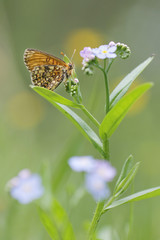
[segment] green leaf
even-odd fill
[[[81,105],[71,101],[72,100],[69,100],[63,97],[55,92],[49,90],[45,88],[39,87],[31,86],[33,90],[40,94],[40,95],[46,99],[50,102],[53,103],[51,102],[55,102],[65,105],[76,108],[81,108]]]
[[[124,95],[126,93],[133,82],[139,75],[149,64],[153,59],[155,57],[151,56],[153,57],[150,57],[146,60],[143,62],[127,75],[116,87],[113,91],[110,96],[110,108],[112,108]]]
[[[54,223],[52,221],[50,217],[45,211],[40,208],[39,209],[39,213],[40,219],[45,228],[49,235],[50,235],[51,239],[56,240],[61,240],[60,236],[58,232],[58,230]]]
[[[133,157],[131,154],[126,160],[123,166],[120,174],[115,186],[115,192],[117,188],[120,183],[128,174],[132,168],[133,166]]]
[[[115,201],[109,206],[104,209],[104,211],[106,211],[113,208],[127,203],[132,202],[138,201],[150,198],[155,197],[160,195],[160,187],[157,187],[153,188],[141,191],[133,194],[122,199]]]
[[[84,120],[80,118],[77,114],[67,107],[61,104],[53,102],[52,104],[58,109],[68,118],[69,118],[80,131],[95,147],[104,157],[105,155],[103,151],[103,147],[101,142],[99,138],[96,133],[92,130]]]
[[[127,190],[127,189],[131,183],[135,176],[139,166],[140,162],[139,162],[137,163],[136,163],[125,178],[122,178],[124,179],[120,182],[115,191],[115,193],[114,193],[116,198],[126,190]]]
[[[53,213],[54,220],[58,228],[60,233],[61,233],[61,239],[66,240],[70,239],[71,240],[75,240],[74,232],[73,231],[72,226],[65,211],[59,203],[59,202],[54,199],[52,205],[52,215]]]
[[[136,102],[136,100],[144,94],[147,90],[151,88],[153,84],[151,83],[146,83],[139,86],[133,90],[121,99],[108,113],[105,117],[101,124],[99,129],[99,133],[101,138],[104,139],[107,137],[109,138],[114,132],[119,125],[132,105]]]
[[[40,208],[39,209],[39,213],[41,221],[52,239],[55,240],[66,240],[70,239],[71,240],[75,240],[74,232],[73,231],[72,226],[68,218],[67,214],[63,208],[58,202],[58,201],[54,199],[52,203],[51,209],[49,209],[49,211],[44,210]]]
[[[62,97],[54,92],[48,90],[44,88],[38,87],[33,87],[33,91],[34,90],[46,99],[67,117],[80,131],[95,147],[104,157],[105,155],[105,154],[103,150],[103,146],[100,139],[99,138],[95,132],[89,127],[87,123],[74,112],[69,108],[66,106],[64,105],[73,106],[74,106],[74,104],[81,107],[81,105],[75,103]],[[64,102],[64,104],[60,104],[63,102]]]

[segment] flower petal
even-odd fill
[[[85,184],[87,191],[93,196],[96,201],[101,201],[109,197],[110,193],[110,191],[107,185],[99,176],[95,174],[90,173],[86,175]]]
[[[110,47],[109,48],[109,52],[113,52],[112,53],[116,51],[117,49],[117,47],[116,46],[112,46]]]
[[[92,156],[73,156],[75,157],[71,157],[68,162],[70,167],[75,171],[80,172],[85,171],[83,172],[88,172],[92,171],[95,167],[96,162],[93,158]]]

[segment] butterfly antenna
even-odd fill
[[[76,50],[75,48],[71,57],[71,62],[75,54]]]

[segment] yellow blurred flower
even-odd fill
[[[44,108],[42,104],[38,98],[29,92],[27,91],[23,91],[25,92],[21,92],[15,95],[11,98],[9,99],[7,107],[7,114],[9,118],[9,121],[18,128],[21,129],[27,129],[32,128],[38,124],[42,119],[44,115]]]
[[[66,43],[67,55],[68,53],[70,57],[71,56],[74,50],[75,49],[76,49],[76,53],[74,57],[74,61],[76,64],[80,64],[82,62],[82,58],[80,57],[79,52],[85,47],[97,47],[102,44],[103,41],[104,43],[104,39],[102,35],[97,31],[92,29],[86,28],[81,28],[83,29],[74,30],[73,32],[69,33]],[[107,38],[105,41],[107,42]]]

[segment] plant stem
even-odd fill
[[[106,158],[109,162],[110,157],[109,148],[109,141],[107,137],[103,140],[103,150],[105,153]]]
[[[108,113],[109,109],[109,88],[107,76],[108,70],[109,70],[107,66],[107,70],[106,67],[106,59],[104,59],[104,68],[103,68],[99,65],[94,64],[94,66],[101,70],[103,72],[105,81],[105,87],[106,91],[105,89],[106,95],[106,115]],[[111,63],[110,64],[111,66]]]
[[[99,130],[100,124],[93,116],[85,107],[84,105],[81,105],[81,110],[85,113],[86,117],[87,115],[88,117],[96,127],[98,127]]]
[[[98,202],[97,205],[92,221],[90,226],[89,233],[89,240],[95,239],[94,238],[94,234],[95,232],[100,219],[100,218],[104,211],[105,201],[100,201],[102,202]],[[107,137],[103,143],[104,151],[107,159],[109,160],[109,155],[110,157],[109,150],[109,139],[108,141]],[[113,196],[112,199],[111,197],[106,205],[107,206],[114,200]]]
[[[114,60],[115,59],[109,59],[109,62],[107,67],[105,71],[107,74],[109,70]]]
[[[101,216],[102,212],[105,202],[103,200],[101,203],[100,201],[97,205],[94,216],[91,223],[89,233],[89,240],[92,240],[93,239],[96,228]]]
[[[111,205],[111,204],[115,199],[116,198],[115,195],[111,197],[106,204],[105,206],[104,204],[104,207],[102,211],[101,215],[105,213],[107,211],[109,211],[105,209],[110,205]]]
[[[108,113],[109,109],[109,86],[107,76],[107,74],[105,70],[103,70],[103,71],[105,82],[106,96],[106,107],[105,105],[106,109],[106,115]]]
[[[94,236],[95,231],[99,222],[100,218],[107,210],[104,209],[106,208],[114,201],[115,197],[116,196],[112,196],[108,201],[106,205],[105,206],[105,201],[99,202],[97,205],[95,213],[90,226],[89,235],[89,240],[92,240]]]

